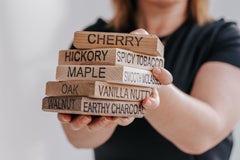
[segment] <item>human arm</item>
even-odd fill
[[[176,88],[173,84],[164,86],[159,89],[159,96],[161,100],[160,104],[158,99],[154,98],[149,98],[145,99],[143,104],[145,108],[148,108],[145,117],[148,121],[157,131],[183,151],[192,154],[200,154],[210,149],[222,140],[231,132],[235,125],[239,121],[240,115],[239,99],[240,84],[239,86],[240,74],[240,69],[232,65],[221,62],[208,62],[201,67],[194,82],[191,94],[188,95]],[[161,69],[162,73],[155,73],[156,78],[161,81],[165,71]],[[153,103],[151,105],[147,105],[147,100],[149,100]]]

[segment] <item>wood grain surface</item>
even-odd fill
[[[74,40],[73,44],[77,49],[102,48],[120,48],[129,50],[133,51],[150,55],[159,56],[163,57],[164,55],[164,46],[156,35],[151,35],[133,34],[121,33],[101,32],[100,32],[78,31],[74,33]]]
[[[161,86],[158,80],[153,76],[152,72],[144,70],[132,68],[133,67],[117,66],[95,65],[61,65],[57,67],[56,78],[56,79],[60,81],[75,80],[88,80],[103,81],[115,83],[126,84],[140,86],[150,87],[154,88],[158,88]]]
[[[49,81],[51,82],[47,82],[46,89],[46,95],[49,96],[85,96],[95,98],[105,99],[109,99],[133,101],[142,101],[145,97],[150,97],[152,93],[152,89],[151,88],[141,87],[132,86],[128,85],[114,84],[105,82],[97,81]]]
[[[46,97],[43,99],[42,106],[42,111],[55,112],[71,114],[93,115],[104,116],[109,116],[128,117],[135,117],[140,118],[144,116],[145,112],[144,108],[143,107],[140,102],[121,101],[111,100],[105,100],[97,99],[82,97],[71,97],[67,96],[69,97]]]
[[[147,70],[151,70],[156,66],[164,67],[164,57],[146,55],[137,53],[130,51],[122,49],[116,48],[101,48],[99,49],[77,50],[63,50],[59,51],[59,65],[118,65],[127,66],[135,68]]]

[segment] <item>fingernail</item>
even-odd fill
[[[118,117],[114,117],[113,120],[113,122],[118,122],[119,118]]]
[[[69,122],[70,120],[63,115],[62,114],[62,118],[64,122]]]
[[[72,130],[76,131],[80,129],[81,128],[77,126],[77,127],[71,124],[70,126]]]
[[[131,33],[137,34],[141,34],[139,33],[141,32],[135,31]]]
[[[153,74],[157,75],[161,74],[161,69],[158,67],[154,67],[153,70]]]
[[[81,121],[84,123],[88,123],[90,119],[88,117],[84,116],[82,118],[81,116]]]
[[[150,107],[152,104],[153,103],[149,100],[148,100],[142,105],[145,107]]]
[[[140,34],[149,34],[147,31],[142,28],[139,29],[135,31],[137,32],[135,33]]]
[[[110,120],[106,117],[103,117],[103,121],[107,122],[108,121]]]

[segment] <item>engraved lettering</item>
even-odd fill
[[[132,42],[133,41],[133,37],[131,36],[126,36],[125,43],[126,46],[128,43],[128,41],[130,45],[133,46],[134,46]]]
[[[89,34],[88,37],[88,42],[91,44],[95,43],[97,41],[93,38],[92,42],[90,39],[91,35],[92,37],[96,37],[96,35],[95,34]]]
[[[101,40],[103,45],[104,43],[105,45],[105,35],[103,35],[101,36],[103,37],[99,37],[102,35],[99,35],[98,33],[97,38],[97,43],[98,45]]]
[[[114,35],[107,35],[107,45],[114,45]]]
[[[124,37],[119,35],[118,36],[117,34],[116,39],[115,45],[118,45],[118,42],[120,42],[122,46],[123,44],[124,46],[123,41]]]
[[[138,46],[140,45],[140,41],[144,38],[143,37],[139,37],[139,40],[138,37],[135,36],[135,38],[137,42],[137,46]]]

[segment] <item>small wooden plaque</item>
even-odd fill
[[[154,66],[159,66],[164,67],[164,58],[162,57],[151,56],[142,54],[134,53],[134,52],[122,49],[114,48],[102,48],[104,49],[100,49],[78,50],[63,50],[59,51],[59,65],[118,65],[127,66],[140,69],[148,70],[152,70]]]
[[[46,95],[49,96],[85,96],[94,98],[107,99],[123,100],[132,101],[141,101],[147,97],[150,97],[152,93],[152,89],[150,88],[142,87],[138,87],[126,85],[107,83],[108,82],[92,81],[62,81],[58,82],[54,81],[55,82],[47,82],[46,89]]]
[[[120,48],[129,50],[150,55],[159,56],[163,57],[164,55],[164,46],[156,35],[150,35],[134,34],[120,33],[100,32],[99,32],[78,31],[74,33],[74,40],[73,44],[76,48],[80,49],[97,48]]]
[[[95,115],[104,116],[109,116],[130,117],[135,117],[139,118],[143,117],[145,112],[143,107],[140,102],[129,102],[121,101],[105,100],[97,99],[82,97],[46,97],[43,99],[42,106],[42,110],[51,112],[55,112],[71,114]]]
[[[126,84],[132,85],[149,87],[156,88],[160,88],[160,84],[158,80],[154,77],[150,71],[142,70],[129,67],[121,66],[109,66],[89,65],[61,65],[57,67],[56,78],[56,79],[60,81],[75,80],[88,80],[103,81],[115,83]]]

